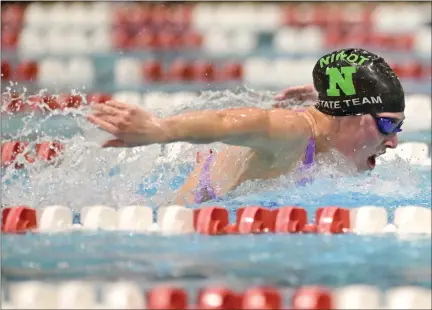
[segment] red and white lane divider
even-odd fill
[[[275,209],[269,209],[259,206],[248,206],[237,209],[236,219],[234,223],[230,223],[228,210],[224,207],[212,206],[193,209],[175,205],[158,208],[157,218],[153,220],[153,210],[146,206],[127,206],[116,209],[106,206],[98,205],[82,208],[80,215],[80,224],[73,224],[73,215],[71,210],[64,206],[51,206],[41,209],[35,209],[25,206],[10,207],[2,209],[2,232],[12,234],[31,232],[49,233],[76,230],[114,230],[164,234],[168,235],[196,233],[206,235],[251,234],[275,233],[282,234],[316,233],[321,234],[340,234],[344,233],[363,234],[378,234],[387,233],[431,235],[432,213],[430,208],[419,206],[404,206],[396,209],[393,223],[388,223],[388,216],[386,208],[375,206],[363,206],[358,208],[350,209],[332,206],[318,208],[314,215],[315,221],[310,223],[306,209],[295,206],[286,206]]]
[[[59,110],[72,109],[80,107],[83,103],[82,96],[80,95],[73,95],[67,94],[53,95],[49,94],[43,95],[31,95],[26,97],[22,94],[14,93],[6,96],[3,100],[3,105],[2,109],[8,112],[14,113],[21,112],[32,112],[43,113],[55,110]]]
[[[317,310],[326,309],[431,309],[431,289],[412,286],[403,286],[390,289],[384,292],[373,286],[359,285],[353,285],[333,289],[322,286],[308,286],[296,288],[290,291],[291,295],[286,303],[284,297],[286,289],[280,289],[273,287],[252,287],[243,291],[234,291],[228,287],[220,286],[200,288],[194,301],[183,288],[168,286],[158,286],[146,291],[142,290],[136,282],[117,282],[106,284],[99,284],[82,281],[74,281],[52,284],[32,281],[11,284],[9,288],[9,298],[2,297],[2,309],[168,309],[306,309]],[[96,291],[100,288],[102,293],[100,302],[96,296]]]
[[[29,95],[22,94],[14,92],[15,93],[7,94],[2,98],[2,110],[12,113],[27,112],[47,113],[54,110],[58,110],[62,111],[68,109],[76,109],[84,105],[94,103],[104,103],[114,98],[110,93],[92,93],[85,96],[81,95],[63,93],[59,94]]]
[[[1,144],[1,164],[3,168],[15,164],[15,169],[20,169],[24,167],[23,163],[16,160],[22,154],[24,158],[27,163],[33,163],[37,160],[42,161],[49,162],[58,157],[64,150],[64,146],[58,141],[46,141],[36,144],[32,150],[29,149],[29,142],[14,141],[10,141]],[[35,151],[33,155],[31,151]]]

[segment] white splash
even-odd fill
[[[55,110],[41,115],[35,111],[25,114],[18,120],[2,111],[2,124],[8,126],[15,122],[21,122],[20,128],[3,140],[31,140],[30,149],[36,142],[58,140],[66,146],[64,153],[52,166],[39,162],[26,165],[26,169],[17,171],[11,166],[4,170],[2,176],[2,205],[15,205],[22,204],[40,207],[51,204],[62,204],[77,209],[90,204],[106,204],[114,207],[129,204],[143,204],[156,207],[170,202],[175,195],[174,183],[182,183],[194,164],[196,152],[206,150],[210,147],[217,150],[225,146],[221,144],[205,145],[193,145],[186,143],[179,143],[163,146],[157,145],[128,149],[101,149],[99,144],[110,136],[88,123],[85,117],[88,112],[88,105],[79,109]],[[245,182],[228,196],[235,197],[272,191],[286,190],[293,195],[311,195],[315,197],[331,193],[369,192],[375,194],[387,196],[411,197],[417,193],[421,180],[408,164],[399,163],[397,167],[384,166],[370,176],[358,176],[341,155],[337,163],[325,157],[318,157],[318,165],[313,171],[316,183],[304,188],[296,188],[294,184],[297,176],[283,176],[274,180]],[[253,106],[268,108],[274,104],[273,94],[269,92],[257,92],[249,89],[235,91],[206,91],[195,99],[170,111],[161,112],[164,116],[190,110]],[[67,124],[70,137],[53,132],[48,132],[47,127],[56,125],[61,130],[60,124]],[[24,162],[23,156],[18,156],[17,161]]]

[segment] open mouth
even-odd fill
[[[367,158],[369,159],[367,160],[369,168],[372,169],[374,169],[376,165],[376,159],[377,155],[373,155]]]
[[[375,168],[376,164],[376,158],[386,153],[386,149],[381,149],[383,150],[379,150],[376,154],[374,154],[368,157],[367,161],[368,165],[371,170]]]

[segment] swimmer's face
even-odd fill
[[[338,149],[348,157],[353,159],[359,171],[365,171],[375,169],[376,157],[385,153],[387,148],[397,148],[398,142],[397,133],[392,133],[389,135],[385,135],[380,132],[373,116],[369,115],[364,115],[360,116],[356,116],[346,117],[341,123],[341,139],[338,139]],[[405,117],[403,113],[380,113],[376,116],[383,117],[388,117],[401,122]]]

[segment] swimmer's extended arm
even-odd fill
[[[297,113],[290,111],[281,109],[265,110],[258,108],[236,108],[225,110],[212,110],[191,112],[167,118],[162,121],[162,126],[166,134],[166,142],[179,142],[204,143],[221,142],[233,145],[246,146],[265,150],[270,146],[275,146],[283,140],[293,140],[307,138],[310,134],[309,125],[304,123],[304,118],[298,117]]]
[[[296,112],[284,109],[265,110],[258,108],[240,108],[221,110],[196,111],[161,119],[156,117],[138,106],[114,101],[108,101],[103,104],[93,104],[92,113],[87,116],[88,120],[102,129],[112,134],[116,138],[105,141],[101,147],[130,147],[148,145],[158,143],[180,142],[203,143],[222,142],[233,145],[246,146],[264,151],[279,149],[290,147],[290,143],[286,143],[287,140],[291,142],[308,139],[310,132],[310,128],[305,119]]]

